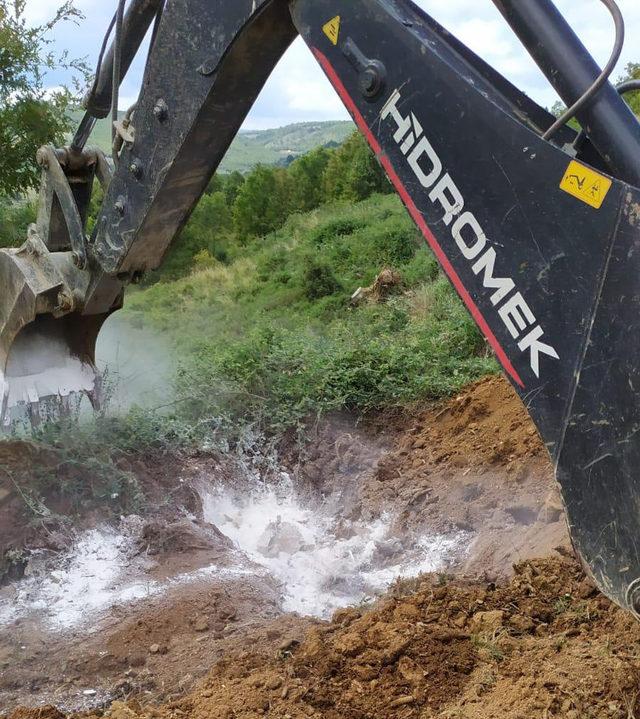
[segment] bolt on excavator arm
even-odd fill
[[[640,125],[611,84],[598,82],[600,70],[550,0],[493,0],[568,106],[592,89],[576,112],[583,134],[563,124],[549,132],[556,120],[408,0],[165,0],[133,0],[122,27],[121,48],[138,47],[149,24],[156,23],[138,105],[119,129],[120,139],[113,174],[98,152],[82,149],[93,118],[107,114],[115,53],[108,55],[86,104],[90,111],[70,149],[43,154],[43,192],[49,207],[22,248],[0,252],[0,369],[8,386],[19,374],[29,402],[43,387],[30,387],[22,366],[37,323],[85,366],[92,366],[95,337],[104,318],[121,304],[123,287],[141,273],[157,267],[197,203],[277,61],[297,35],[301,35],[375,153],[410,214],[489,343],[535,423],[554,463],[575,548],[603,592],[638,616],[640,608]],[[92,180],[97,173],[106,191],[93,236],[84,237],[84,218],[90,193],[76,180],[71,194],[60,177],[76,174]],[[126,51],[122,71],[133,55]]]

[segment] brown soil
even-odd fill
[[[223,717],[230,719],[325,717],[329,719],[428,718],[509,719],[633,717],[638,709],[640,624],[599,596],[573,561],[558,558],[521,563],[509,585],[446,583],[426,577],[412,594],[401,596],[400,588],[369,611],[354,609],[338,611],[332,621],[308,629],[304,638],[287,634],[275,650],[268,633],[253,634],[237,644],[234,652],[218,662],[194,692],[163,706],[143,707],[139,701],[113,704],[107,715],[117,719],[216,719]],[[15,712],[10,719],[63,716],[43,713]]]
[[[68,547],[77,532],[107,520],[117,522],[126,508],[101,497],[96,498],[76,490],[69,492],[63,488],[68,485],[82,488],[87,480],[79,481],[75,473],[82,470],[63,460],[56,450],[28,441],[0,440],[0,586],[21,577],[29,551],[40,550],[58,552]],[[119,469],[134,475],[145,498],[145,513],[163,525],[163,534],[167,533],[166,524],[174,521],[177,508],[198,515],[201,501],[193,488],[203,468],[192,457],[150,455],[122,456],[118,459]],[[232,473],[231,462],[219,457],[208,457],[206,467],[222,476]],[[170,539],[173,553],[180,550],[179,529],[177,525]],[[148,528],[150,554],[162,549],[153,546],[158,540],[153,537],[153,519]]]
[[[319,492],[331,498],[346,518],[373,518],[392,507],[399,530],[410,528],[417,534],[463,530],[475,536],[463,570],[493,579],[509,577],[514,562],[547,555],[557,547],[570,548],[563,512],[548,455],[526,411],[506,380],[490,377],[471,386],[455,398],[415,412],[394,417],[374,417],[359,429],[347,420],[322,424],[306,455],[292,463],[298,486],[311,487],[310,494]]]
[[[134,616],[116,611],[89,641],[78,636],[75,649],[59,644],[44,647],[28,661],[33,686],[44,672],[64,693],[82,686],[111,686],[116,701],[105,712],[114,719],[235,719],[325,717],[329,719],[552,719],[632,719],[640,709],[640,625],[595,591],[570,555],[567,535],[546,452],[513,391],[503,380],[487,378],[450,401],[403,416],[375,418],[357,427],[347,417],[322,424],[304,453],[289,452],[286,459],[300,489],[323,500],[345,523],[393,509],[405,537],[455,529],[468,531],[471,545],[468,556],[451,573],[399,584],[373,607],[339,610],[330,623],[280,615],[276,589],[265,580],[240,578],[219,586],[199,586],[142,606]],[[13,719],[60,719],[63,715],[48,707],[6,714]],[[165,555],[168,535],[151,523],[147,535],[150,550]],[[199,458],[184,471],[189,476],[220,469],[219,459]],[[169,534],[186,549],[201,536],[176,527]],[[20,657],[17,647],[7,662],[0,659],[0,679]],[[219,551],[222,539],[207,535],[206,551]],[[14,636],[13,647],[22,644],[22,636]]]
[[[26,521],[25,503],[29,500],[26,496],[21,494],[19,480],[25,473],[33,471],[34,467],[45,467],[53,461],[53,454],[35,443],[16,441],[2,441],[0,447],[0,582],[19,578],[24,567],[22,562],[21,551],[26,544],[38,544],[45,541],[41,527],[47,524],[47,517],[42,516],[38,517],[39,521],[31,522]],[[48,536],[52,543],[56,544],[56,538]]]
[[[508,576],[514,562],[546,555],[557,546],[569,547],[563,513],[548,454],[523,406],[508,383],[501,378],[488,378],[469,388],[451,401],[423,412],[410,422],[394,450],[381,461],[375,479],[368,488],[371,502],[380,494],[380,489],[391,485],[400,502],[406,504],[399,521],[444,531],[453,527],[470,530],[476,535],[466,566],[467,570],[495,579]]]

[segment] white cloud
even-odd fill
[[[297,121],[348,119],[348,114],[338,97],[301,38],[298,38],[293,44],[272,74],[265,88],[259,97],[244,127],[246,129],[262,129]],[[287,119],[283,124],[283,118],[286,114]]]
[[[129,109],[134,103],[136,103],[138,98],[137,95],[124,95],[120,94],[119,97],[119,103],[118,101],[119,110],[125,111]]]
[[[457,37],[475,52],[482,56],[493,55],[497,57],[507,57],[513,54],[514,50],[513,44],[506,35],[499,23],[494,20],[478,18],[463,21],[456,31]]]
[[[543,105],[550,106],[558,98],[490,0],[417,0],[417,4],[426,11],[518,86]],[[348,115],[319,67],[302,42],[297,40],[276,69],[253,109],[245,127],[256,129],[306,120],[341,119]],[[611,51],[613,40],[613,24],[607,11],[599,0],[556,0],[558,6],[600,64],[605,64]],[[95,61],[102,37],[115,6],[115,0],[77,0],[77,4],[87,17],[80,29],[68,23],[55,31],[56,46],[60,49],[69,49],[74,56],[86,56],[91,63]],[[637,41],[640,36],[640,0],[618,0],[627,22],[627,41],[622,60],[615,74],[617,79],[627,62],[640,60]],[[40,22],[51,17],[60,0],[27,0],[28,18],[33,22]],[[143,61],[142,57],[136,62],[123,86],[121,108],[136,95],[142,77]],[[69,80],[62,74],[47,77],[49,84],[63,84]]]

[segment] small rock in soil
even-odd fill
[[[209,624],[206,618],[202,617],[198,617],[194,622],[193,627],[196,632],[205,632],[209,630]]]
[[[257,548],[262,555],[268,558],[275,558],[281,553],[290,554],[294,554],[302,550],[304,546],[304,541],[302,535],[298,529],[294,524],[287,522],[283,522],[279,519],[275,522],[270,523],[263,533],[258,541]]]

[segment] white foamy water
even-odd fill
[[[163,581],[157,581],[145,576],[150,563],[145,557],[137,554],[132,538],[109,528],[105,527],[84,532],[69,550],[58,557],[53,568],[50,558],[39,562],[37,556],[31,563],[31,574],[24,579],[0,590],[0,627],[19,619],[34,618],[50,630],[59,631],[73,629],[91,621],[116,604],[129,604],[161,594],[174,587],[214,578],[231,578],[251,574],[250,570],[243,567],[226,568],[212,565],[196,570],[179,574]]]
[[[280,488],[260,487],[243,499],[234,498],[225,490],[205,489],[202,493],[205,520],[215,525],[243,551],[249,560],[263,566],[280,583],[285,611],[326,618],[338,608],[360,603],[385,589],[398,578],[411,578],[423,573],[442,570],[454,557],[462,555],[467,536],[464,532],[453,535],[423,537],[403,547],[390,533],[391,517],[387,516],[370,523],[354,522],[338,527],[334,519],[300,505],[286,479]]]
[[[110,529],[95,529],[83,534],[67,553],[60,555],[53,570],[50,561],[33,562],[32,575],[2,591],[7,597],[0,596],[0,625],[31,615],[36,615],[51,629],[66,629],[75,627],[101,610],[119,601],[128,601],[146,596],[153,590],[142,583],[130,582],[122,583],[133,541]]]
[[[236,544],[236,549],[230,549],[222,568],[215,564],[160,580],[150,578],[149,571],[155,563],[137,550],[135,522],[123,521],[120,531],[105,526],[82,533],[68,550],[55,557],[43,554],[32,557],[26,578],[0,590],[0,628],[20,619],[36,620],[47,631],[62,632],[94,624],[115,605],[130,605],[188,584],[254,577],[272,578],[279,584],[283,611],[327,618],[338,608],[360,603],[382,592],[398,578],[409,578],[446,568],[449,562],[465,554],[469,536],[465,533],[399,538],[391,534],[392,516],[385,516],[370,522],[341,520],[305,506],[297,498],[289,478],[283,474],[280,485],[267,487],[256,480],[253,491],[241,496],[211,485],[201,489],[205,521],[215,525]]]

